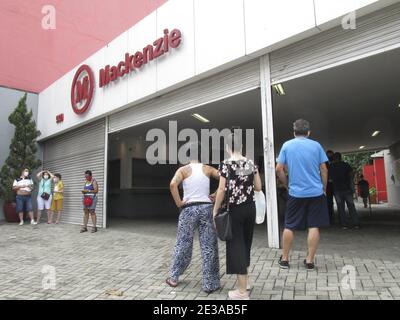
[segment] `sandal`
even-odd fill
[[[91,233],[94,233],[98,231],[97,227],[95,227],[91,229]]]
[[[80,233],[83,233],[88,231],[87,227],[82,227],[80,231]]]
[[[307,270],[311,271],[315,270],[315,264],[313,263],[309,263],[305,260],[307,259],[304,259],[303,263],[306,269]]]
[[[176,283],[170,280],[172,279],[168,278],[167,277],[166,282],[170,287],[174,288],[178,286],[178,283]]]
[[[217,287],[219,288],[212,289],[204,290],[205,293],[210,294],[211,294],[221,289],[221,287]]]

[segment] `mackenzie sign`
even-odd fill
[[[99,88],[106,86],[111,82],[116,80],[133,71],[142,67],[151,61],[160,57],[171,50],[179,47],[182,41],[182,34],[180,30],[174,29],[170,32],[167,28],[164,31],[164,36],[156,40],[151,44],[147,45],[142,51],[138,51],[134,54],[125,53],[125,59],[114,66],[107,65],[99,71]],[[93,73],[89,66],[83,64],[76,73],[72,84],[71,93],[71,104],[73,109],[76,114],[82,114],[86,112],[90,106],[93,97],[94,89],[94,80]]]
[[[181,44],[181,32],[177,29],[172,30],[170,33],[168,29],[164,29],[164,37],[160,38],[144,48],[142,51],[138,51],[132,55],[128,53],[125,54],[125,59],[114,66],[107,65],[106,67],[100,70],[99,81],[99,86],[102,87],[119,78],[127,74],[136,69],[138,69],[147,64],[148,62],[158,58],[169,51],[170,48],[175,49]]]

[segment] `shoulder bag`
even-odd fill
[[[227,192],[224,194],[228,197],[227,198],[226,204],[227,202],[226,208],[220,209],[218,213],[214,218],[216,227],[217,234],[220,240],[223,241],[227,241],[232,239],[232,232],[231,217],[229,211],[229,204],[230,200],[229,195],[230,170],[230,165],[226,165],[228,166],[227,184]]]

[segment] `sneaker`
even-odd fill
[[[315,270],[315,264],[313,263],[307,263],[306,259],[304,259],[303,263],[306,269],[307,270],[311,271]]]
[[[358,225],[354,226],[354,229],[360,229],[360,227],[361,226]]]
[[[282,260],[282,256],[281,256],[278,262],[280,268],[283,269],[289,269],[290,266],[288,261],[284,261]]]
[[[250,281],[248,278],[246,290],[249,291],[251,291],[252,287],[250,283]]]
[[[24,225],[24,221],[20,221],[19,226],[23,226]]]
[[[36,221],[32,219],[31,221],[31,225],[36,225],[38,223],[34,222]]]
[[[232,300],[250,300],[249,295],[247,292],[242,294],[239,290],[233,290],[228,292],[228,297]]]

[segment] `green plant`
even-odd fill
[[[372,196],[375,196],[377,193],[377,191],[375,187],[371,187],[369,190],[369,194]]]
[[[12,190],[12,186],[14,179],[20,176],[21,172],[25,168],[35,170],[41,166],[41,161],[36,158],[37,146],[36,138],[41,134],[36,127],[36,122],[34,121],[32,111],[28,112],[26,104],[27,94],[25,94],[20,100],[15,110],[10,114],[8,119],[11,124],[15,126],[15,131],[9,149],[9,155],[4,164],[0,172],[0,197],[6,202],[15,202],[15,194]]]
[[[363,172],[362,171],[364,166],[371,162],[371,155],[375,153],[373,152],[366,152],[362,153],[356,153],[343,155],[343,161],[347,162],[353,168],[354,172],[359,173]]]

